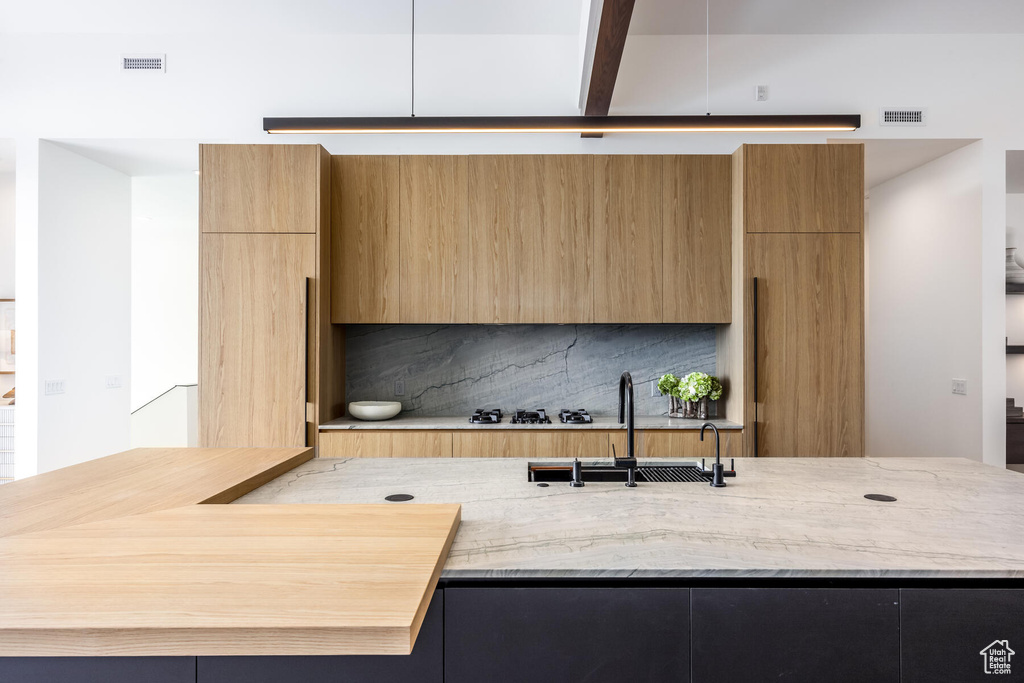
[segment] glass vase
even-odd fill
[[[696,418],[702,420],[707,420],[709,415],[709,400],[707,396],[705,396],[696,401]]]

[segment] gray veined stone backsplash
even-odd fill
[[[612,415],[616,413],[618,377],[626,369],[634,378],[637,415],[667,415],[668,397],[651,396],[651,383],[667,372],[681,375],[691,371],[716,372],[716,333],[714,325],[351,325],[346,326],[346,400],[402,400],[404,412],[425,416],[469,415],[475,408],[546,408],[552,416],[561,408],[585,408],[595,415]],[[405,396],[394,396],[394,383],[399,380],[405,381]]]

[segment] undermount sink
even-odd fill
[[[654,464],[639,464],[636,470],[636,482],[641,483],[710,483],[712,471],[703,469],[700,463],[692,461],[667,461]],[[528,482],[570,482],[572,477],[572,462],[528,462]],[[615,467],[611,462],[590,462],[582,465],[582,481],[587,482],[625,482],[627,478],[627,469]],[[735,476],[735,471],[725,471],[725,477]]]

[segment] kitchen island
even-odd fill
[[[1024,642],[1024,476],[964,459],[888,458],[740,459],[726,488],[716,489],[701,483],[650,483],[630,490],[618,483],[591,482],[581,489],[554,482],[544,487],[528,481],[526,459],[315,460],[240,498],[235,504],[286,503],[375,503],[396,492],[415,496],[404,504],[460,502],[463,520],[440,579],[445,611],[436,660],[443,662],[444,680],[951,681],[987,680],[980,651],[997,641]],[[246,669],[243,661],[220,658],[203,666]],[[1022,680],[1023,665],[1001,680]],[[882,494],[896,501],[869,500],[866,494]]]

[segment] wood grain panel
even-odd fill
[[[332,430],[320,432],[320,457],[342,457],[347,458],[360,457],[388,458],[423,457],[437,458],[444,457],[452,458],[453,446],[452,432],[440,430],[425,430],[421,431],[407,430],[380,431],[379,430]]]
[[[192,506],[102,521],[71,528],[0,539],[0,560],[9,594],[0,604],[0,639],[4,656],[123,655],[286,655],[409,654],[460,522],[460,505],[270,505]]]
[[[504,430],[459,430],[454,433],[454,457],[504,457],[538,459],[565,458],[596,459],[604,457],[608,450],[608,432],[588,430],[572,431],[534,430],[526,431]]]
[[[200,222],[202,232],[240,233],[313,233],[317,229],[320,145],[201,145],[200,150],[201,187]]]
[[[314,457],[311,449],[274,448],[251,449],[144,448],[118,453],[12,482],[0,487],[0,537],[50,529],[200,503],[227,503]]]
[[[697,459],[706,458],[709,463],[715,458],[715,440],[713,431],[709,429],[705,433],[705,440],[701,442],[699,430],[674,431],[666,430],[644,430],[641,434],[640,457],[655,458]],[[742,443],[742,431],[720,430],[720,454],[722,458],[732,458],[741,457]]]
[[[473,321],[483,323],[585,323],[593,320],[593,290],[592,271],[593,241],[592,214],[593,162],[588,156],[528,155],[482,155],[469,157],[469,192],[471,283],[469,296]]]
[[[278,446],[305,446],[307,410],[306,402],[307,370],[307,277],[316,278],[316,235],[262,234],[205,234],[201,237],[200,290],[200,333],[199,444],[207,447]]]
[[[747,233],[812,233],[863,232],[864,196],[864,148],[859,144],[824,145],[818,144],[788,145],[744,145],[746,171],[744,193],[745,227]]]
[[[685,323],[730,323],[732,319],[731,260],[731,214],[732,210],[731,187],[732,161],[729,155],[669,155],[664,157],[663,255],[664,279],[663,321]]]
[[[318,436],[318,425],[344,415],[345,409],[345,327],[331,323],[331,304],[333,287],[331,211],[333,205],[332,192],[332,159],[329,153],[321,148],[321,170],[319,194],[319,227],[317,233],[317,273],[315,299],[316,303],[316,334],[309,338],[317,340],[317,348],[310,348],[311,358],[315,358],[316,378],[311,385],[311,400],[314,404],[315,417],[308,426],[311,431],[309,443],[315,444]]]
[[[467,156],[403,156],[400,162],[400,206],[401,280],[400,320],[405,323],[450,323],[469,322],[471,318],[468,304],[469,284],[469,249]]]
[[[399,322],[400,278],[399,199],[399,156],[334,156],[332,162],[331,224],[333,281],[331,318],[334,323],[382,324]]]
[[[864,398],[863,246],[861,234],[764,234],[747,236],[747,259],[750,277],[758,277],[757,358],[759,456],[863,456]]]
[[[594,222],[595,228],[594,321],[598,323],[655,323],[663,321],[663,265],[662,184],[663,162],[660,156],[600,155],[594,157],[595,173],[595,199]]]

